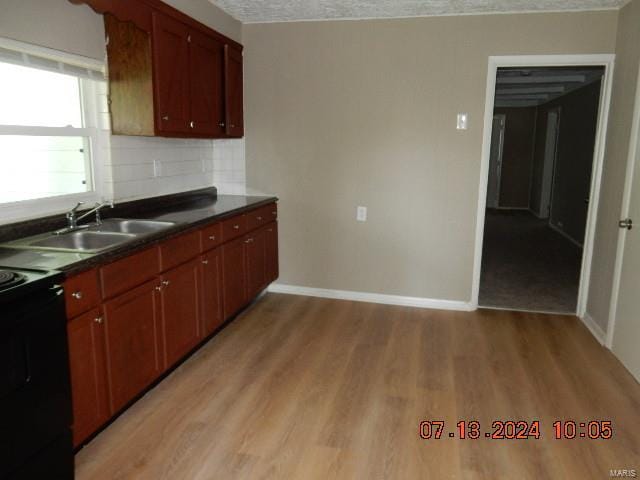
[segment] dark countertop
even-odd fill
[[[19,269],[49,270],[59,270],[69,276],[132,254],[150,246],[185,232],[222,219],[277,201],[277,197],[267,196],[218,195],[215,189],[210,189],[137,201],[117,205],[113,210],[105,209],[103,218],[116,218],[149,219],[176,222],[176,225],[157,233],[141,236],[131,241],[98,253],[77,253],[0,247],[0,266]],[[0,238],[13,240],[57,229],[64,225],[57,216],[0,227]],[[26,233],[18,237],[9,234],[7,230]]]

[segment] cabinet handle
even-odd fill
[[[187,42],[190,43],[191,43],[192,39],[191,35],[188,35],[187,38]]]
[[[189,125],[191,129],[195,128],[195,123],[194,121],[190,121]]]
[[[166,280],[162,281],[162,286],[165,286],[166,287],[170,285],[170,281],[169,280]]]
[[[156,286],[155,289],[157,291],[161,291],[162,289],[162,287],[160,286]]]
[[[207,260],[202,260],[202,264],[207,265],[209,264],[209,261]]]
[[[72,296],[74,299],[81,300],[83,298],[83,294],[82,291],[72,292]]]
[[[162,120],[167,121],[169,120],[169,115],[166,115],[162,117]]]
[[[250,239],[245,240],[246,245],[247,244],[252,242],[255,240],[252,238],[248,238]]]
[[[237,230],[241,227],[238,225],[234,225],[233,228]]]
[[[97,317],[94,320],[96,323],[101,324],[103,323],[103,317],[101,316]]]
[[[209,240],[214,241],[216,237],[214,236],[216,235],[211,235],[210,237],[209,235]]]
[[[262,217],[260,216],[258,216],[257,219],[258,221],[262,221]]]
[[[224,128],[226,126],[225,122],[220,122],[219,125],[220,127]]]

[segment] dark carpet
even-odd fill
[[[480,306],[559,313],[575,313],[576,307],[582,256],[582,250],[548,226],[546,221],[537,218],[529,212],[515,211],[487,210],[485,229],[479,302]]]

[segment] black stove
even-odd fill
[[[60,284],[63,278],[60,273],[0,266],[0,397],[0,480],[25,480],[49,478],[59,480],[73,480],[73,457],[71,431],[72,415],[64,296]]]
[[[57,285],[62,281],[63,277],[61,273],[29,269],[19,269],[0,266],[0,306],[4,306],[8,303],[13,302],[22,297],[35,293],[39,294],[45,292]]]
[[[22,274],[14,271],[6,270],[0,270],[0,291],[7,289],[25,282],[27,278]]]

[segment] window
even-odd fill
[[[79,60],[69,55],[11,42],[11,48],[4,48],[8,40],[0,39],[0,224],[19,218],[34,217],[68,209],[78,201],[100,200],[99,184],[99,169],[100,135],[97,126],[97,82],[104,82],[100,64],[90,63],[90,69],[80,64],[88,59]]]

